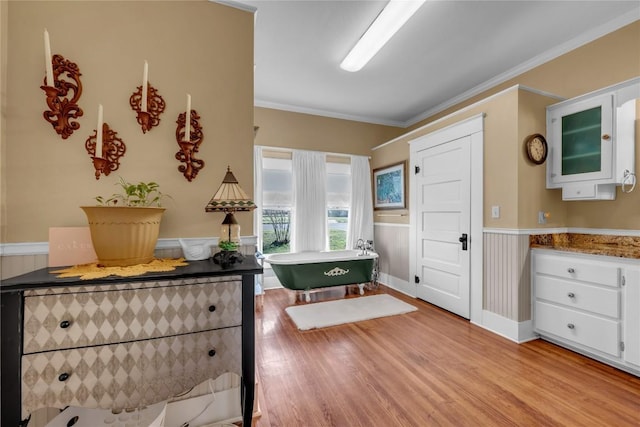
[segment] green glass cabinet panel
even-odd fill
[[[601,127],[602,107],[597,107],[567,115],[562,117],[562,175],[568,175],[595,172],[601,171],[601,162],[602,154],[601,139],[602,131]]]

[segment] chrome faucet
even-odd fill
[[[373,241],[371,240],[367,240],[365,246],[365,250],[366,252],[371,251],[375,250],[374,249],[373,245]]]
[[[365,255],[366,246],[365,245],[365,241],[362,239],[358,239],[356,246],[356,249],[360,249],[361,251],[362,252],[358,255],[361,256]]]

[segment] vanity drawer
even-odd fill
[[[46,351],[124,342],[240,325],[241,321],[241,281],[219,281],[214,283],[201,283],[166,286],[166,282],[143,288],[30,296],[24,298],[24,319],[23,354]]]
[[[616,357],[620,357],[620,326],[619,322],[580,312],[540,301],[536,301],[534,306],[535,316],[535,329],[542,334],[546,332],[561,338],[608,354]]]
[[[620,269],[613,264],[576,258],[560,256],[546,255],[541,254],[535,257],[535,271],[537,275],[551,275],[566,279],[570,279],[599,284],[612,287],[619,287],[620,279]]]
[[[36,409],[44,407],[62,408],[68,405],[96,408],[117,408],[136,407],[141,404],[152,403],[183,393],[208,378],[216,378],[224,372],[241,373],[241,326],[196,333],[120,344],[55,351],[22,356],[22,414],[23,418]]]
[[[573,308],[587,311],[602,315],[611,317],[616,319],[620,317],[620,291],[617,289],[590,285],[578,282],[562,279],[552,276],[537,276],[535,284],[535,292],[536,298],[541,299],[560,304]]]

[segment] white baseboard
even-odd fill
[[[474,324],[517,343],[522,343],[533,340],[538,338],[533,331],[532,321],[530,320],[519,322],[509,319],[489,311],[483,310],[482,317],[482,324],[473,323]]]
[[[378,281],[388,287],[414,298],[416,297],[416,292],[415,285],[409,283],[409,282],[387,274],[385,273],[379,273]]]

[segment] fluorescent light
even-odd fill
[[[346,71],[354,72],[360,70],[386,43],[406,22],[423,4],[426,0],[390,0],[389,2],[363,35],[345,58],[339,66]]]

